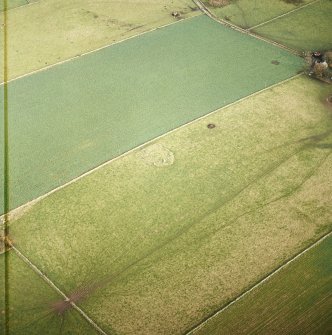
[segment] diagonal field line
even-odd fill
[[[247,295],[254,290],[269,280],[269,279],[295,261],[310,250],[312,249],[329,237],[332,236],[332,230],[320,238],[315,242],[287,261],[265,277],[253,286],[242,293],[237,297],[233,300],[228,303],[223,307],[219,310],[215,312],[200,323],[185,333],[183,335],[193,335],[197,331],[201,329],[210,321],[222,313]]]
[[[273,21],[288,15],[303,9],[304,8],[312,5],[320,1],[321,0],[315,0],[313,1],[308,3],[304,5],[294,9],[290,11],[275,17],[269,20],[256,25],[248,28],[246,29],[249,31],[251,30],[259,27],[269,23]]]
[[[286,46],[273,40],[266,38],[251,31],[247,29],[242,28],[230,22],[218,17],[209,10],[204,3],[203,4],[201,0],[192,0],[200,10],[213,20],[225,26],[242,33],[270,44],[276,46],[289,52],[297,56],[302,56],[302,52],[299,51]]]
[[[9,83],[34,74],[37,73],[48,70],[49,69],[57,66],[74,60],[86,55],[91,54],[115,45],[122,43],[131,39],[137,38],[141,36],[155,31],[175,24],[192,19],[198,16],[199,16],[199,14],[195,15],[185,18],[163,25],[154,28],[126,38],[103,46],[96,49],[90,50],[77,55],[59,62],[46,66],[40,69],[35,70],[11,79],[6,82]],[[5,83],[1,82],[0,85],[1,86]],[[32,2],[30,5],[33,4]],[[28,5],[23,5],[26,6]],[[22,7],[24,6],[19,6]]]
[[[51,287],[60,295],[67,301],[69,301],[71,305],[91,326],[101,334],[104,335],[109,335],[92,320],[81,308],[77,306],[74,302],[70,301],[69,297],[56,286],[38,267],[34,264],[20,251],[12,244],[10,242],[10,247],[29,267]]]
[[[166,136],[192,124],[204,119],[214,114],[232,106],[245,100],[249,98],[257,95],[272,88],[276,87],[303,75],[303,73],[299,73],[289,78],[267,87],[235,101],[225,106],[216,109],[204,115],[186,123],[167,132],[150,140],[127,151],[118,156],[111,159],[93,168],[73,179],[64,184],[59,186],[48,192],[14,209],[9,212],[9,218],[27,207],[36,203],[56,192],[66,187],[87,176],[95,172],[113,162],[126,156],[131,153],[155,142]],[[3,220],[4,215],[0,215],[0,220]]]

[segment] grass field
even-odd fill
[[[52,289],[39,277],[14,253],[10,251],[9,260],[9,279],[10,323],[10,334],[17,335],[38,335],[42,334],[49,335],[58,335],[62,326],[62,334],[85,335],[89,335],[98,334],[77,312],[72,310],[67,314],[65,321],[61,327],[61,317],[52,312],[52,305],[61,299],[57,293]],[[5,334],[4,323],[4,295],[0,294],[0,335]],[[3,289],[4,281],[4,255],[0,255],[0,277],[1,293],[5,291]]]
[[[329,237],[316,247],[274,276],[270,280],[216,317],[211,319],[206,325],[199,330],[191,333],[197,335],[242,334],[272,334],[276,335],[295,334],[313,334],[326,335],[331,334],[332,328],[332,296],[331,292],[332,284],[332,268],[331,264],[332,254],[332,237]]]
[[[181,125],[249,94],[294,75],[302,66],[302,60],[284,51],[259,40],[226,28],[204,16],[199,16],[141,36],[32,75],[14,81],[9,84],[9,101],[11,208],[16,207],[47,192],[105,161],[115,157],[132,148]],[[279,61],[279,65],[272,64],[273,59]],[[235,54],[238,62],[233,62]]]
[[[268,0],[239,0],[231,2],[230,4],[224,7],[217,8],[208,5],[208,0],[203,1],[214,14],[223,19],[225,19],[243,28],[249,28],[256,25],[269,20],[278,16],[286,13],[300,7],[299,5],[294,5],[281,0],[274,1]],[[313,1],[311,0],[304,0],[301,5],[305,5]]]
[[[248,288],[290,257],[330,230],[332,209],[330,201],[331,181],[331,111],[323,102],[331,88],[301,76],[222,110],[162,138],[119,159],[37,203],[11,225],[11,237],[19,249],[25,254],[66,293],[86,286],[99,287],[78,304],[109,334],[181,334]],[[210,122],[217,126],[211,130],[207,128]]]
[[[302,60],[266,43],[222,26],[205,16],[200,15],[20,79],[9,83],[11,208],[16,207],[139,145],[144,144],[90,174],[11,215],[10,240],[69,297],[81,297],[77,304],[109,335],[141,335],[184,334],[262,279],[286,261],[331,230],[332,107],[325,102],[331,88],[302,75],[239,101],[239,99],[292,76],[302,67]],[[174,21],[170,13],[179,10],[184,18],[199,14],[190,0],[63,1],[41,0],[35,4],[9,10],[9,77],[13,78]],[[332,329],[327,314],[330,308],[331,273],[328,261],[331,257],[331,237],[280,272],[205,326],[197,334],[219,334],[226,329],[230,334],[253,333],[326,334]],[[94,329],[76,310],[70,309],[62,317],[53,310],[61,301],[57,293],[11,250],[9,254],[10,331],[16,335],[96,334]],[[256,32],[295,48],[306,48],[314,44],[329,45],[330,4],[325,0],[296,12],[261,27]],[[281,1],[239,0],[216,13],[242,26],[251,26],[296,8]],[[236,103],[165,135],[169,131],[232,102]],[[0,335],[4,328],[4,294],[0,295]],[[0,255],[0,293],[4,290],[4,255]]]
[[[13,78],[21,75],[73,57],[83,53],[138,34],[163,25],[176,21],[171,15],[171,11],[180,11],[183,18],[199,14],[197,11],[193,11],[194,5],[191,0],[174,0],[170,1],[160,0],[107,0],[41,0],[36,3],[9,11],[8,16],[8,27],[9,77]],[[3,66],[0,66],[0,81],[3,81]],[[0,15],[0,32],[2,32],[3,17]],[[3,49],[2,38],[0,38],[0,54]]]
[[[321,50],[332,49],[331,27],[332,17],[332,1],[328,0],[320,0],[320,1],[299,11],[257,28],[254,31],[260,35],[277,41],[287,46],[300,50]]]

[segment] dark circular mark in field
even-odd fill
[[[211,123],[207,125],[207,128],[212,129],[216,127],[216,125],[212,123]]]
[[[280,62],[276,60],[272,60],[271,63],[275,65],[279,65],[280,63]]]

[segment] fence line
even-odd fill
[[[193,0],[193,2],[197,5],[200,10],[212,19],[217,22],[232,29],[251,36],[255,38],[263,41],[283,49],[297,56],[299,56],[303,57],[302,52],[288,47],[275,41],[268,39],[250,31],[251,30],[244,29],[236,25],[218,17],[211,12],[200,0]]]

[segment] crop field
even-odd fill
[[[309,3],[313,2],[313,0],[305,0],[299,5],[295,5],[282,0],[273,1],[267,0],[239,0],[232,2],[228,5],[223,7],[213,7],[208,5],[208,0],[202,2],[204,2],[213,13],[219,17],[235,24],[243,28],[249,28],[294,10]]]
[[[11,330],[11,334],[19,335],[32,334],[58,335],[62,327],[65,334],[82,335],[96,335],[98,334],[93,327],[86,322],[76,311],[72,310],[68,311],[65,322],[62,323],[61,318],[56,316],[53,310],[57,302],[61,301],[61,297],[42,279],[35,273],[14,253],[10,253],[9,258],[9,262],[10,266],[9,271],[10,284],[9,289]],[[5,305],[4,307],[3,293],[0,296],[0,333],[3,334],[4,315]],[[4,257],[0,257],[0,278],[1,292],[3,292],[4,270]]]
[[[10,82],[8,88],[11,103],[9,107],[10,123],[11,204],[13,208],[46,193],[98,165],[168,131],[249,94],[294,75],[302,66],[302,60],[264,42],[228,29],[204,16],[199,16],[138,37],[23,78]],[[245,71],[240,68],[247,65],[249,59],[251,64]],[[232,60],[237,54],[237,62]],[[251,85],[246,85],[250,79]]]
[[[182,334],[208,315],[232,299],[290,257],[330,230],[332,209],[330,203],[331,175],[331,112],[322,102],[330,90],[323,85],[300,76],[221,110],[132,152],[40,201],[15,220],[10,225],[11,236],[16,246],[67,294],[77,290],[90,293],[79,304],[108,334]],[[209,123],[215,124],[216,128],[206,128]],[[284,101],[291,101],[285,109]]]
[[[8,88],[9,142],[9,180],[10,208],[8,228],[11,250],[4,253],[4,225],[0,224],[0,335],[9,335],[3,326],[7,320],[11,335],[154,335],[313,334],[326,335],[331,329],[331,259],[332,121],[331,86],[301,74],[304,60],[281,48],[230,28],[200,14],[191,0],[109,0],[40,0],[34,4],[9,9],[7,27],[0,23],[1,45],[4,27],[8,28],[9,83],[0,87],[0,101]],[[264,23],[255,32],[281,42],[300,51],[316,43],[329,46],[328,38],[316,36],[303,22],[319,23],[327,32],[330,5],[327,0],[303,1],[298,7],[281,1],[240,0],[214,12],[245,28]],[[0,137],[0,166],[4,164],[4,146]],[[290,30],[299,40],[292,45]],[[0,204],[3,213],[4,195],[1,189]],[[171,11],[178,11],[181,18],[174,18]],[[270,22],[265,22],[285,13],[290,13]],[[0,172],[0,185],[6,184]],[[0,135],[5,130],[1,120]]]
[[[332,12],[332,1],[328,0],[321,0],[311,5],[293,13],[254,29],[254,31],[258,34],[281,43],[285,45],[302,51],[309,50],[325,50],[332,49],[332,36],[331,32]]]
[[[69,0],[39,0],[31,5],[18,8],[8,11],[8,52],[10,56],[8,64],[10,78],[15,78],[19,76],[79,55],[85,52],[96,49],[155,28],[177,21],[170,15],[173,10],[181,13],[182,19],[199,14],[191,0],[174,0],[170,1],[160,0]],[[0,55],[3,51],[3,39],[0,37]],[[0,15],[0,32],[2,33],[3,16]],[[0,69],[0,77],[2,82],[3,65]],[[8,0],[8,4],[20,2],[13,0]],[[1,56],[0,65],[3,58]]]
[[[332,235],[299,259],[280,272],[259,288],[248,295],[241,301],[227,309],[218,317],[213,318],[200,329],[191,333],[197,335],[242,334],[273,334],[277,335],[292,334],[314,334],[327,335],[332,333],[332,316],[330,312],[332,308],[332,296],[331,292],[332,280],[332,268],[331,264],[332,254]]]

